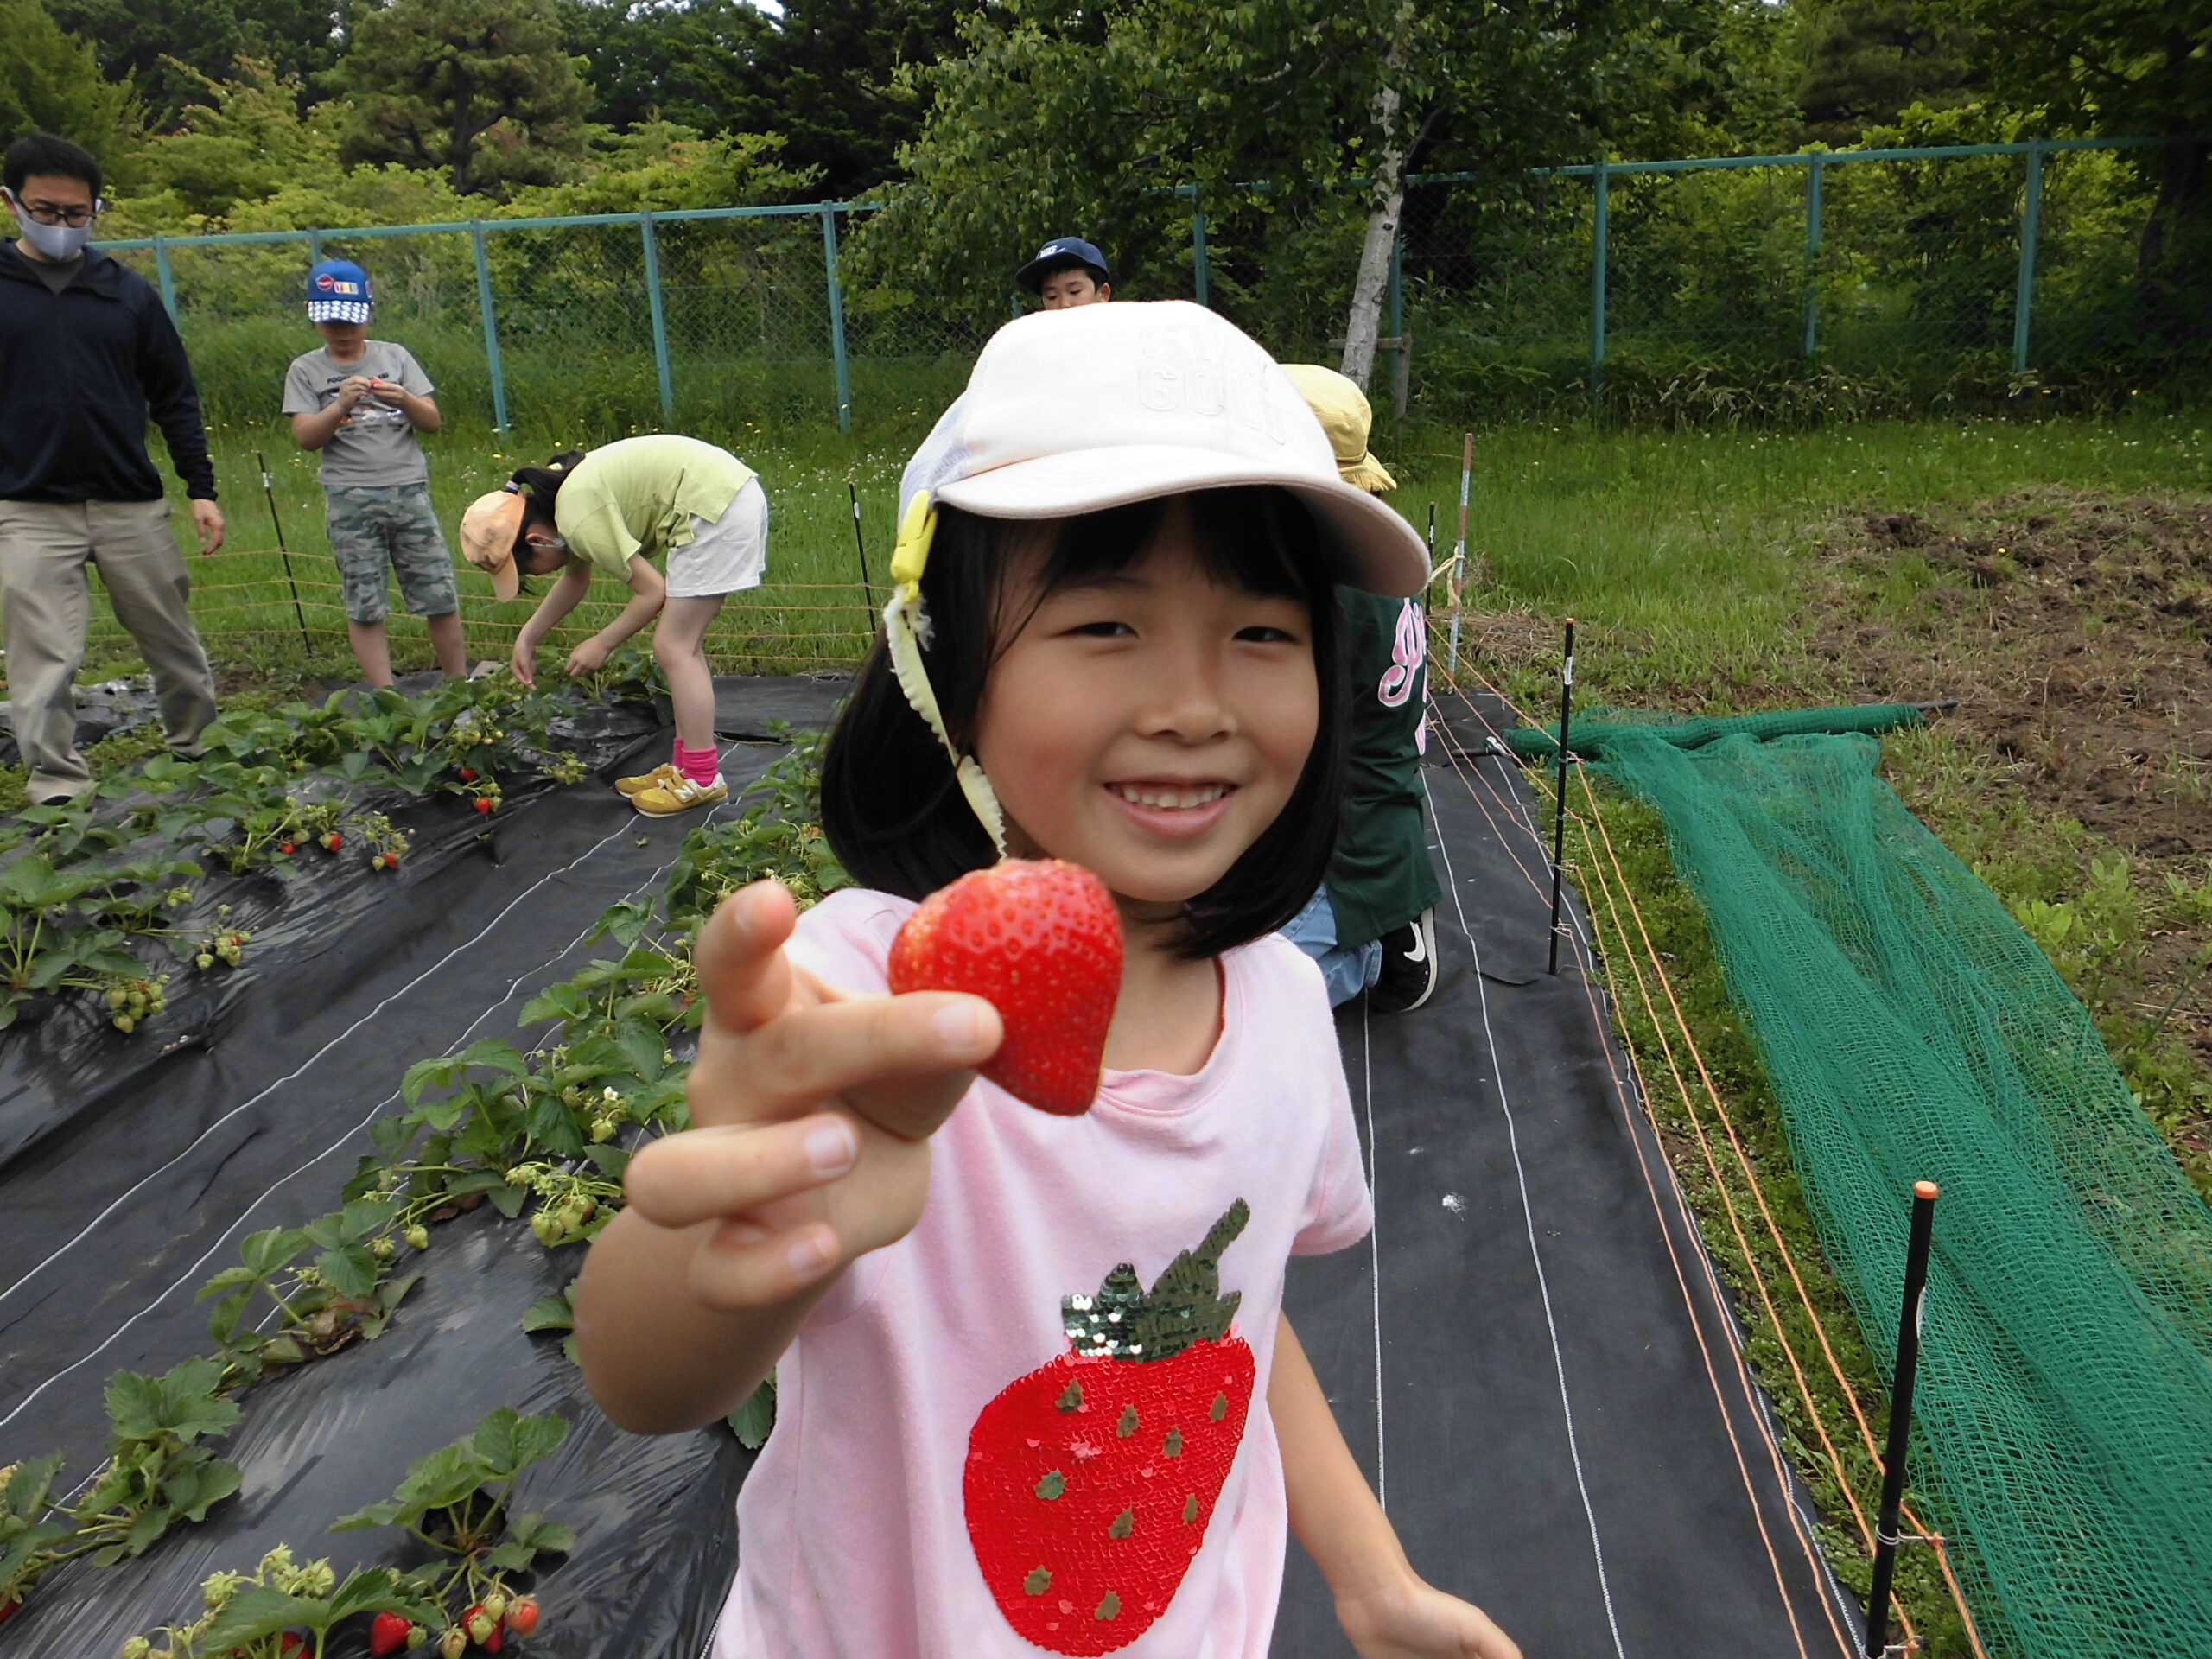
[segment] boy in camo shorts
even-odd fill
[[[295,359],[287,374],[283,407],[302,448],[321,451],[330,543],[341,574],[350,642],[365,676],[374,687],[391,686],[392,673],[385,631],[390,575],[396,570],[409,611],[423,617],[441,668],[449,679],[467,671],[452,560],[430,503],[428,461],[416,434],[440,430],[442,418],[432,395],[435,389],[410,353],[397,344],[366,338],[372,303],[366,271],[351,261],[325,260],[308,273],[307,312],[326,344]]]

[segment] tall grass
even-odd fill
[[[1609,430],[1576,423],[1498,424],[1478,431],[1470,515],[1471,610],[1580,620],[1588,668],[1614,696],[1701,685],[1725,702],[1770,680],[1771,700],[1816,694],[1790,632],[1800,581],[1820,526],[1841,512],[1942,505],[2047,486],[2126,491],[2201,489],[2212,474],[2212,419],[2143,415],[2113,419],[1864,423],[1806,432]],[[691,429],[732,448],[761,473],[772,507],[770,579],[760,591],[732,598],[708,644],[726,671],[787,672],[851,664],[860,656],[882,597],[900,467],[939,404],[926,376],[901,389],[912,401],[854,438],[785,426],[766,412]],[[351,672],[315,458],[276,422],[220,423],[212,433],[231,543],[213,559],[192,558],[194,615],[218,659],[261,677]],[[465,504],[523,462],[629,434],[617,424],[499,435],[464,416],[430,440],[433,496],[449,537]],[[1440,557],[1449,554],[1456,526],[1460,443],[1456,431],[1380,421],[1373,446],[1400,480],[1393,504],[1419,527],[1435,506]],[[530,606],[498,604],[483,579],[464,567],[460,579],[473,656],[504,658]],[[88,676],[134,668],[129,640],[97,604]],[[546,659],[614,614],[620,590],[607,582],[549,644]],[[420,622],[396,613],[388,625],[401,663],[423,667],[432,660]],[[289,582],[253,456],[269,455],[277,515],[291,552]],[[846,486],[857,489],[874,593],[863,594]]]

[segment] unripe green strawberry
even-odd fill
[[[480,1605],[485,1613],[496,1622],[503,1619],[506,1611],[508,1604],[505,1595],[496,1591],[486,1597]]]
[[[468,1644],[467,1632],[459,1624],[448,1629],[442,1636],[440,1641],[441,1659],[461,1659]]]
[[[464,1621],[464,1626],[468,1638],[480,1645],[488,1643],[499,1627],[498,1620],[493,1618],[481,1604],[470,1610]]]
[[[429,1243],[429,1237],[427,1228],[420,1224],[416,1224],[406,1230],[404,1236],[406,1241],[410,1247],[419,1251],[428,1249]]]

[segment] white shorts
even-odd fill
[[[689,543],[671,550],[667,557],[666,591],[670,598],[716,597],[759,586],[766,575],[770,506],[757,477],[744,486],[718,520],[693,518],[693,537]]]

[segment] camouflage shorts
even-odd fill
[[[380,623],[389,613],[387,587],[395,569],[410,613],[434,617],[456,612],[458,599],[451,556],[435,515],[428,484],[381,486],[337,486],[327,489],[328,538],[343,580],[345,611],[351,620],[359,624]]]

